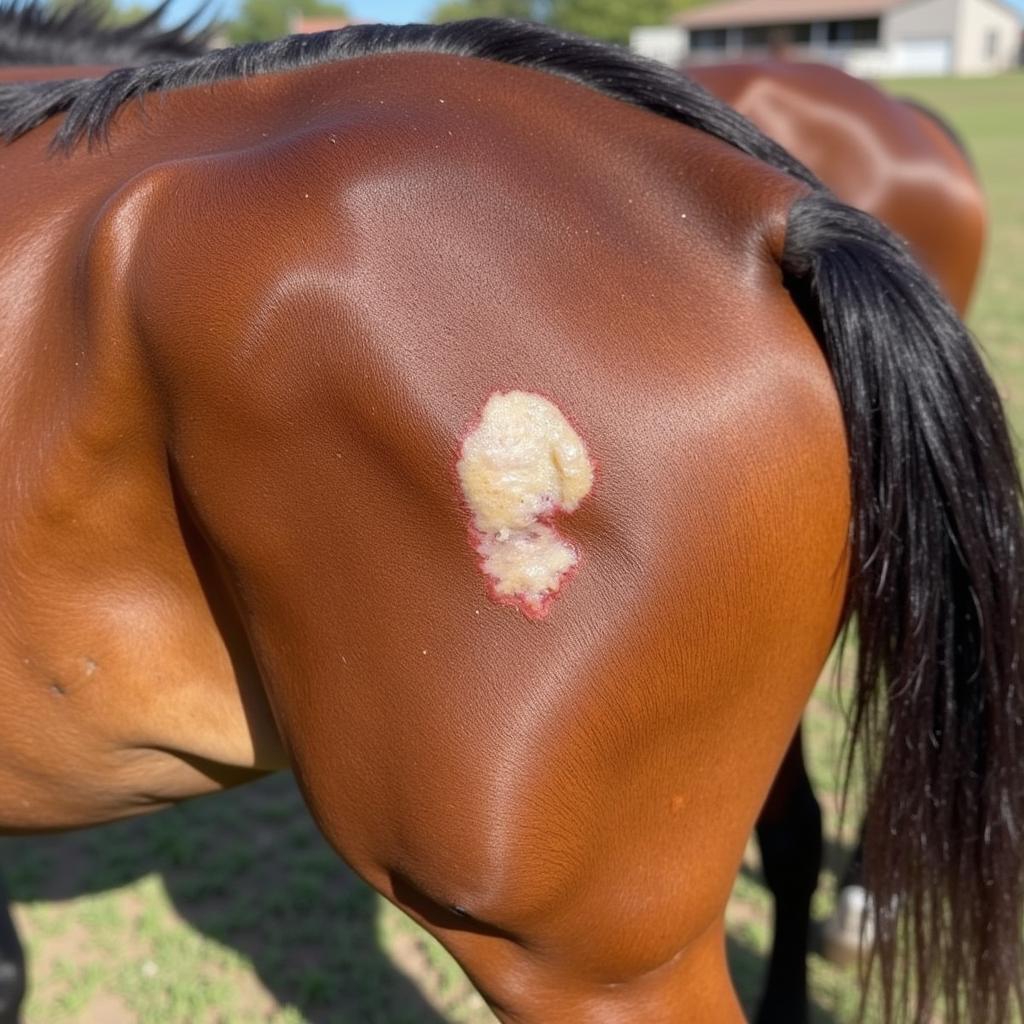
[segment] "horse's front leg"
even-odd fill
[[[17,1024],[19,1017],[19,1010],[25,994],[26,987],[24,954],[10,913],[7,890],[0,876],[0,1024]]]

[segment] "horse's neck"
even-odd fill
[[[0,816],[0,828],[82,824],[129,812],[144,791],[172,800],[237,780],[239,768],[279,764],[275,737],[244,642],[216,588],[215,570],[194,535],[190,541],[168,472],[166,422],[144,352],[142,327],[131,304],[129,283],[137,231],[146,229],[138,197],[126,184],[170,154],[189,150],[170,139],[148,151],[129,130],[122,152],[46,156],[53,126],[44,126],[5,151],[1,186],[12,201],[0,205],[0,285],[5,313],[0,334],[0,601],[0,701],[25,723],[26,734],[63,737],[56,748],[38,744],[11,753],[0,767],[0,790],[21,796],[6,803],[14,817]],[[68,797],[61,796],[61,763],[77,780]]]

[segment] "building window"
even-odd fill
[[[989,59],[997,57],[999,50],[999,32],[995,29],[990,29],[985,33],[984,48],[984,56]]]
[[[828,41],[830,45],[851,46],[873,45],[878,43],[880,26],[880,20],[876,18],[839,21],[832,21],[828,23]]]
[[[811,34],[811,23],[793,23],[758,26],[743,28],[741,33],[742,47],[748,49],[782,48],[795,45],[805,45],[809,43]]]
[[[712,50],[724,50],[726,46],[727,29],[698,29],[690,33],[690,49],[695,50],[705,51]]]
[[[755,26],[741,29],[741,44],[744,49],[764,48],[768,46],[769,40],[769,28],[766,26]]]

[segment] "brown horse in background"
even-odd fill
[[[933,113],[918,104],[893,97],[870,83],[823,64],[776,62],[693,67],[685,73],[744,115],[813,171],[843,201],[873,215],[907,240],[920,262],[932,273],[959,313],[964,315],[974,290],[980,266],[987,225],[986,203],[979,180],[965,149],[950,128]]]
[[[503,1021],[739,1021],[724,959],[723,911],[744,844],[839,625],[857,617],[861,731],[881,738],[882,773],[899,781],[873,804],[867,865],[876,892],[900,894],[877,923],[887,1017],[924,1013],[939,990],[971,1020],[1007,1020],[1020,972],[1020,853],[1013,830],[1023,802],[1019,611],[1023,542],[1015,461],[996,396],[962,326],[902,247],[875,221],[835,201],[802,165],[702,89],[616,50],[535,27],[484,20],[447,26],[359,27],[85,81],[0,87],[0,132],[7,140],[1,234],[9,314],[0,343],[4,372],[0,547],[3,828],[15,832],[93,824],[292,766],[320,829],[359,873],[451,948]],[[144,118],[133,97],[161,94]],[[966,923],[953,940],[946,914]]]
[[[965,314],[978,277],[986,231],[986,203],[977,175],[962,143],[936,114],[827,65],[768,61],[687,68],[686,73],[745,116],[807,166],[844,202],[870,213],[906,239],[919,262],[930,271],[961,316]],[[812,901],[822,861],[821,811],[813,792],[804,761],[802,733],[798,730],[757,824],[764,876],[776,904],[773,949],[758,1020],[762,1024],[786,1024],[807,1020],[807,959]],[[862,938],[860,907],[865,904],[859,876],[862,852],[858,849],[842,883],[836,915],[829,923],[828,950],[834,957],[855,958]]]

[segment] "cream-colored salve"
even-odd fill
[[[464,499],[472,517],[474,544],[495,598],[517,605],[530,617],[542,617],[566,576],[579,562],[578,552],[550,522],[556,512],[574,512],[593,486],[594,470],[583,441],[558,407],[542,395],[519,391],[493,394],[484,406],[479,423],[464,440],[457,469]]]

